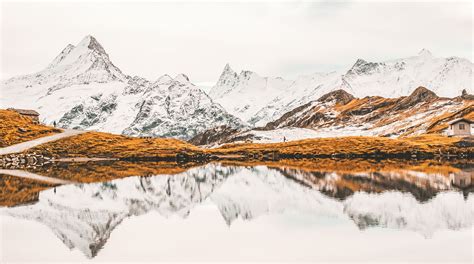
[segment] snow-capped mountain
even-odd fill
[[[235,73],[227,63],[216,85],[210,90],[209,95],[215,100],[225,107],[229,113],[239,117],[243,120],[250,121],[260,109],[270,104],[274,98],[275,94],[277,94],[288,89],[291,85],[293,81],[287,81],[280,78],[274,78],[262,77],[255,73],[250,71],[243,71],[239,74]]]
[[[241,130],[227,128],[213,129],[203,132],[190,140],[193,144],[200,145],[214,146],[232,142],[249,142],[264,143],[290,141],[312,138],[351,136],[386,136],[395,137],[433,133],[444,133],[450,121],[459,118],[471,118],[474,108],[474,96],[469,94],[464,90],[461,95],[453,98],[440,97],[425,87],[418,87],[410,95],[397,98],[386,98],[378,96],[367,96],[363,98],[356,98],[344,90],[336,90],[328,93],[315,100],[290,110],[275,120],[268,123],[263,127],[253,129]]]
[[[4,108],[11,107],[33,109],[38,111],[43,122],[51,124],[55,121],[60,127],[96,130],[142,136],[161,136],[187,139],[204,130],[221,125],[240,127],[244,125],[242,121],[226,112],[219,104],[215,103],[207,94],[191,83],[187,75],[181,74],[173,78],[165,74],[153,82],[137,76],[133,77],[124,74],[111,61],[104,49],[93,36],[87,36],[76,46],[69,44],[49,65],[46,69],[34,74],[11,78],[2,83],[1,90],[0,107]]]
[[[417,56],[381,62],[368,62],[362,59],[357,60],[353,66],[345,72],[318,73],[306,76],[302,76],[293,81],[270,77],[262,77],[255,73],[248,71],[243,71],[238,75],[227,65],[215,86],[211,90],[209,94],[216,101],[220,103],[232,114],[256,126],[262,126],[271,121],[275,120],[285,113],[297,107],[317,99],[321,96],[334,90],[343,89],[357,97],[373,96],[394,97],[408,96],[418,86],[423,86],[444,97],[454,97],[460,95],[463,88],[470,94],[474,93],[472,80],[474,64],[466,59],[454,57],[444,58],[435,57],[428,50],[422,50]]]
[[[273,215],[285,213],[304,214],[331,218],[349,222],[353,221],[360,229],[372,226],[383,226],[414,231],[429,236],[438,230],[447,229],[455,230],[470,227],[474,220],[473,196],[463,197],[462,193],[452,192],[438,192],[450,188],[449,180],[442,175],[413,172],[387,172],[359,173],[354,175],[333,173],[324,173],[274,169],[262,166],[254,167],[227,167],[214,164],[209,164],[175,175],[161,175],[146,177],[132,177],[101,183],[67,185],[41,192],[37,203],[9,208],[0,208],[0,214],[37,221],[46,225],[70,248],[77,248],[90,258],[95,257],[107,241],[115,228],[126,218],[141,215],[154,210],[164,217],[176,215],[186,218],[195,207],[204,202],[214,203],[229,226],[237,219],[251,220],[263,215]],[[421,203],[411,194],[394,191],[370,194],[365,191],[411,190],[418,194],[422,190],[434,190],[436,196],[429,201]],[[331,191],[341,188],[341,192],[347,193],[347,187],[354,187],[356,192],[337,200],[326,194],[337,194]],[[379,183],[369,187],[364,187],[366,182]]]
[[[329,93],[315,101],[294,109],[273,122],[268,123],[266,127],[272,129],[287,127],[296,127],[313,129],[322,135],[326,134],[335,136],[342,135],[394,136],[407,135],[415,135],[430,132],[440,132],[441,126],[447,127],[448,121],[463,117],[471,112],[474,105],[474,101],[460,96],[453,98],[440,98],[433,92],[423,87],[418,87],[409,96],[397,98],[385,98],[373,96],[357,99],[342,89]]]

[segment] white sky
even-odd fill
[[[457,56],[472,59],[473,2],[379,2],[262,2],[258,3],[246,2],[164,2],[120,3],[94,1],[90,2],[63,3],[53,2],[1,2],[1,66],[2,78],[40,71],[69,43],[76,45],[85,35],[92,34],[102,44],[114,63],[126,74],[144,76],[152,81],[165,73],[172,75],[186,73],[195,84],[215,83],[227,61],[237,71],[244,69],[252,70],[264,76],[279,76],[290,79],[302,74],[348,68],[359,58],[376,61],[415,55],[423,48],[427,48],[436,56]]]

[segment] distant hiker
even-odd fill
[[[283,142],[286,142],[286,137],[284,137],[283,140]]]
[[[54,192],[56,195],[56,187],[54,187]]]
[[[56,127],[56,121],[53,121],[53,126]]]

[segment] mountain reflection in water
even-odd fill
[[[261,166],[226,166],[219,164],[208,164],[203,166],[191,168],[173,175],[137,176],[97,183],[86,183],[60,186],[40,192],[37,203],[0,208],[0,214],[23,219],[34,220],[47,225],[63,243],[72,249],[77,248],[90,258],[95,257],[107,242],[112,232],[124,219],[154,211],[167,218],[174,215],[186,218],[195,207],[206,201],[216,206],[229,227],[236,219],[251,220],[263,215],[274,215],[288,213],[326,217],[334,219],[348,219],[361,229],[375,226],[414,231],[429,239],[437,230],[455,230],[471,227],[474,220],[473,197],[469,190],[473,171],[469,169],[448,171],[444,173],[434,172],[424,172],[402,169],[385,171],[327,172],[298,169],[294,167]]]

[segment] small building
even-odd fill
[[[8,110],[14,111],[18,113],[23,116],[25,116],[33,120],[33,122],[38,124],[39,122],[39,114],[38,112],[34,110],[22,109],[8,108]]]
[[[458,118],[448,123],[449,126],[447,132],[449,137],[450,136],[471,136],[471,126],[474,122],[468,119],[464,118]]]

